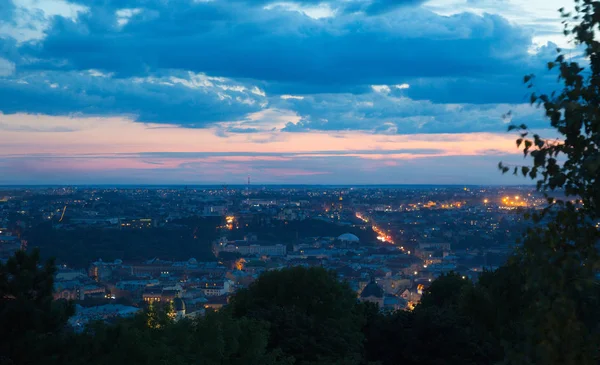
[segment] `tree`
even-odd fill
[[[76,364],[112,364],[116,363],[185,365],[190,364],[215,365],[291,365],[290,360],[277,351],[267,351],[268,332],[266,323],[247,318],[235,319],[226,311],[208,313],[205,317],[175,321],[164,320],[162,326],[156,327],[149,323],[149,313],[141,313],[133,318],[122,320],[114,324],[96,323],[89,326],[85,333],[75,336],[64,344],[63,356],[58,363],[63,365]]]
[[[471,281],[453,272],[443,274],[434,281],[431,284],[426,290],[421,298],[419,306],[422,308],[433,307],[445,308],[450,307],[454,307],[458,305],[461,294],[465,288],[472,285]]]
[[[571,37],[575,45],[585,51],[587,67],[582,67],[557,48],[557,59],[547,64],[550,70],[556,69],[564,86],[561,92],[549,94],[531,94],[531,103],[543,108],[550,124],[560,137],[555,140],[544,139],[530,131],[526,125],[510,126],[508,130],[516,130],[520,134],[516,142],[533,164],[524,166],[507,166],[500,163],[499,167],[504,174],[511,169],[535,181],[538,190],[546,196],[549,205],[543,210],[530,216],[537,223],[546,222],[528,230],[518,254],[513,258],[516,266],[524,271],[523,291],[534,300],[522,302],[524,315],[521,319],[526,329],[518,350],[508,353],[514,362],[577,364],[597,364],[600,339],[600,317],[596,308],[600,302],[597,275],[600,265],[598,245],[600,235],[597,226],[600,216],[600,106],[600,44],[595,35],[600,25],[600,2],[588,0],[575,0],[575,14],[570,14],[561,9],[565,25],[564,34]],[[534,75],[529,75],[524,78],[529,87],[533,87]]]
[[[35,250],[29,254],[24,251],[19,251],[4,264],[0,263],[0,354],[4,359],[5,363],[20,364],[28,364],[33,363],[44,357],[52,357],[54,353],[54,347],[63,335],[68,318],[74,313],[74,308],[71,304],[64,301],[53,301],[53,294],[54,277],[56,270],[52,260],[47,261],[44,266],[40,266],[40,258],[39,251]]]
[[[361,357],[363,336],[361,332],[362,322],[361,308],[356,295],[347,284],[338,281],[335,273],[321,268],[311,268],[295,267],[265,273],[247,289],[242,289],[234,296],[230,305],[233,315],[238,318],[247,317],[269,322],[269,348],[280,349],[284,354],[294,357],[298,364],[359,364]]]
[[[366,340],[365,345],[366,360],[383,365],[408,364],[417,364],[421,365],[434,364],[492,364],[497,356],[487,338],[475,330],[468,317],[462,315],[453,308],[441,308],[433,305],[426,307],[417,306],[413,312],[399,311],[387,314],[381,313],[371,316],[365,329]]]

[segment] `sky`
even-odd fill
[[[535,91],[551,91],[561,87],[544,65],[556,56],[556,47],[568,49],[573,45],[563,36],[559,8],[571,6],[570,2],[551,0],[305,0],[284,2],[259,0],[0,0],[0,184],[244,184],[249,175],[253,184],[521,184],[528,180],[500,174],[497,162],[523,164],[523,158],[506,126],[524,123],[545,136],[554,136],[541,110],[529,105],[529,91],[522,83],[524,74],[536,74]]]

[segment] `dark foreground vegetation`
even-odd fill
[[[452,273],[436,279],[413,311],[381,312],[374,304],[357,302],[355,293],[333,273],[320,268],[294,268],[266,273],[247,289],[239,291],[228,306],[221,310],[196,319],[173,320],[171,306],[153,307],[134,317],[113,323],[93,323],[82,334],[72,331],[66,322],[74,308],[69,302],[52,300],[53,264],[39,265],[39,254],[20,252],[0,269],[0,287],[3,297],[0,307],[0,351],[2,364],[316,364],[495,364],[511,358],[510,363],[540,363],[583,364],[595,362],[597,343],[593,324],[598,322],[597,300],[600,290],[595,284],[585,290],[584,300],[579,308],[555,306],[556,312],[537,313],[540,300],[555,299],[542,292],[546,288],[526,286],[532,270],[515,260],[495,272],[484,273],[477,285]],[[558,336],[559,342],[543,342],[546,336]],[[536,322],[540,314],[546,321]]]
[[[412,312],[382,313],[371,305],[358,302],[355,293],[331,273],[319,268],[296,268],[266,273],[248,288],[237,293],[230,304],[222,310],[194,320],[171,321],[168,308],[152,308],[134,318],[111,324],[94,324],[82,333],[71,332],[65,322],[74,311],[71,303],[52,301],[53,264],[39,265],[39,254],[20,252],[0,269],[0,364],[344,364],[598,364],[600,339],[600,288],[597,277],[600,262],[598,252],[600,204],[600,44],[593,35],[600,25],[600,3],[579,0],[575,16],[565,15],[575,23],[565,29],[586,52],[589,67],[584,69],[561,54],[547,66],[558,71],[565,88],[560,93],[549,95],[532,95],[531,101],[543,107],[553,127],[562,137],[560,141],[546,140],[530,133],[526,126],[512,127],[520,134],[517,143],[532,160],[531,166],[500,166],[503,172],[513,171],[533,179],[541,192],[562,191],[567,199],[548,198],[548,208],[530,217],[534,222],[549,221],[528,230],[518,251],[497,271],[483,273],[476,284],[449,273],[435,281]]]

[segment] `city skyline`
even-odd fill
[[[256,184],[459,184],[486,185],[525,184],[529,181],[499,173],[497,162],[523,163],[522,155],[514,144],[515,136],[505,131],[510,122],[532,126],[544,136],[555,137],[541,111],[529,105],[528,92],[522,81],[525,74],[536,73],[536,90],[557,90],[556,76],[546,70],[546,62],[554,58],[556,47],[570,47],[561,34],[560,1],[405,1],[373,0],[272,2],[268,1],[199,1],[171,4],[162,1],[130,2],[117,1],[7,0],[0,10],[0,184],[243,184],[249,174]],[[503,117],[510,110],[510,120]]]

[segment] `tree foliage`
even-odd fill
[[[432,283],[423,294],[420,303],[420,308],[437,307],[442,308],[455,307],[457,306],[464,288],[473,284],[467,279],[454,272],[443,274],[434,281]]]
[[[209,217],[205,219],[191,218],[182,221],[180,226],[146,228],[142,229],[114,229],[87,227],[68,229],[61,229],[53,228],[49,222],[41,223],[25,233],[31,247],[39,247],[43,255],[47,257],[56,257],[59,263],[64,263],[72,267],[86,267],[90,263],[100,258],[111,261],[117,259],[128,261],[144,260],[150,257],[157,257],[166,260],[186,260],[193,257],[200,261],[210,261],[215,259],[211,249],[211,242],[218,237],[216,227],[220,221]]]
[[[508,127],[520,133],[516,143],[532,164],[524,166],[514,166],[513,171],[534,180],[539,191],[543,192],[548,201],[548,206],[530,217],[537,223],[546,222],[528,230],[519,254],[514,257],[515,265],[525,273],[522,284],[524,296],[535,299],[521,302],[524,308],[522,321],[526,328],[518,351],[513,351],[510,356],[514,361],[543,363],[580,364],[597,363],[600,340],[600,319],[596,310],[599,300],[597,273],[600,265],[598,252],[600,200],[600,98],[600,43],[595,38],[600,25],[600,5],[597,1],[575,0],[575,13],[561,12],[564,19],[564,34],[571,37],[575,45],[584,50],[588,67],[582,67],[557,48],[557,58],[548,64],[548,68],[558,70],[559,79],[564,85],[562,91],[549,94],[531,94],[531,103],[543,108],[551,126],[560,135],[557,140],[549,140],[532,133],[525,125]],[[533,87],[534,75],[529,75],[524,78],[529,87]],[[508,172],[511,167],[500,164],[502,172]]]
[[[570,14],[561,9],[565,27],[564,34],[572,37],[575,45],[584,49],[590,67],[582,67],[576,62],[572,61],[558,48],[556,60],[547,64],[549,69],[558,69],[558,76],[564,85],[562,92],[539,95],[531,93],[531,103],[543,108],[551,126],[561,136],[555,140],[544,139],[537,134],[533,134],[526,125],[510,125],[509,130],[517,130],[520,135],[516,141],[517,147],[521,148],[525,157],[529,157],[531,165],[513,167],[514,174],[519,172],[536,182],[537,189],[545,194],[549,204],[541,213],[533,216],[538,222],[544,215],[551,215],[553,220],[547,229],[554,235],[544,237],[544,244],[554,256],[567,255],[575,252],[583,262],[597,268],[598,262],[597,242],[599,234],[595,226],[600,216],[600,182],[597,178],[600,174],[600,43],[595,38],[594,30],[600,26],[600,7],[597,2],[586,0],[575,0],[575,14]],[[534,75],[529,75],[524,78],[529,87],[533,87]],[[530,248],[538,255],[541,248],[531,244],[524,247],[526,251]],[[511,168],[500,163],[499,167],[505,173]],[[533,235],[539,236],[544,232],[534,231]]]
[[[29,254],[23,251],[19,251],[4,264],[0,262],[0,355],[5,363],[24,364],[32,363],[39,357],[52,356],[53,348],[64,331],[68,317],[73,314],[73,306],[66,302],[53,300],[53,288],[54,276],[56,269],[52,261],[47,262],[41,267],[39,251],[35,250]]]
[[[267,351],[268,335],[266,323],[246,318],[235,319],[226,312],[211,312],[204,317],[183,320],[175,322],[165,317],[161,326],[154,326],[150,324],[153,314],[149,312],[145,312],[132,319],[123,320],[115,324],[98,323],[89,327],[85,333],[74,338],[75,348],[70,347],[63,352],[66,356],[61,359],[61,364],[112,364],[116,363],[181,365],[188,364],[217,365],[227,364],[236,365],[255,364],[280,365],[289,364],[289,360],[276,351]]]
[[[356,364],[360,362],[363,338],[361,331],[362,322],[361,309],[356,295],[347,284],[340,282],[334,273],[321,268],[311,268],[295,267],[265,273],[247,289],[241,290],[235,295],[231,304],[231,310],[236,317],[248,317],[265,321],[270,324],[270,347],[281,349],[284,354],[294,357],[298,364]]]

